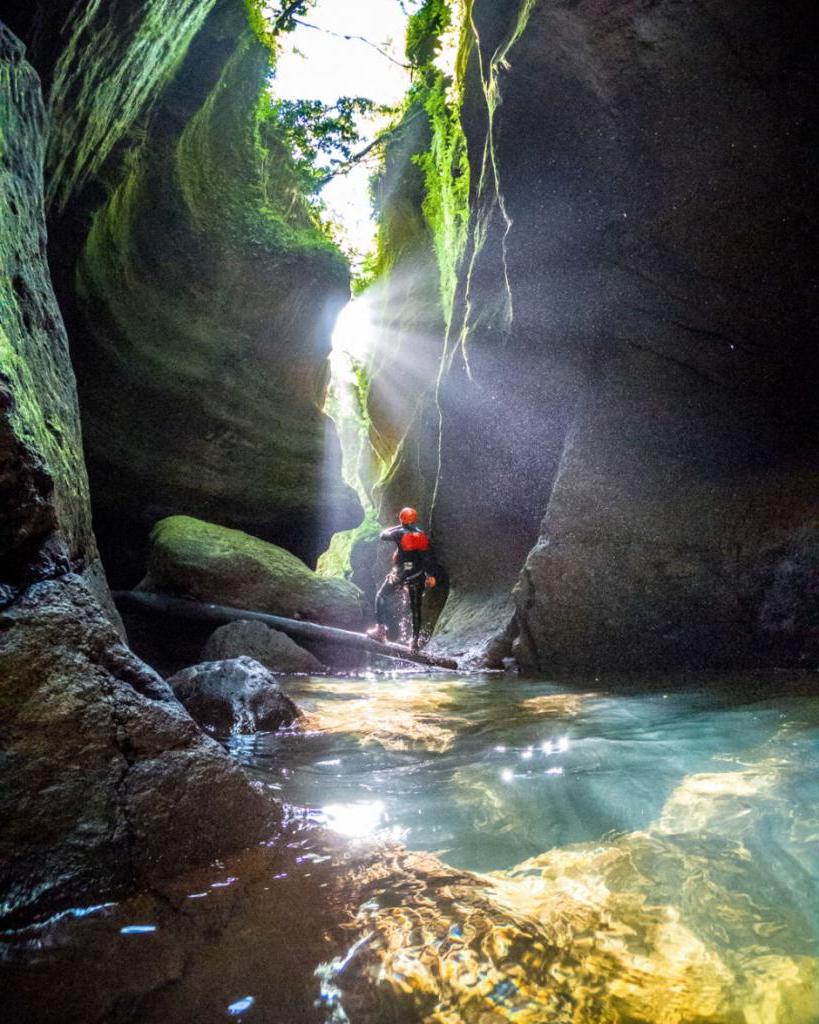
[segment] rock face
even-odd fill
[[[272,672],[289,673],[323,673],[325,668],[320,661],[281,631],[272,629],[261,622],[249,620],[225,624],[215,630],[208,640],[202,652],[202,661],[218,661],[246,656],[260,663]]]
[[[98,560],[91,528],[87,477],[82,456],[78,410],[65,330],[51,286],[45,253],[46,241],[42,199],[45,116],[35,73],[25,61],[23,46],[0,24],[0,121],[4,127],[0,139],[0,412],[0,560],[5,600],[31,581],[62,573],[76,560],[93,571]]]
[[[219,745],[205,736],[175,699],[166,683],[125,648],[81,576],[68,574],[59,579],[37,583],[1,615],[0,678],[2,682],[2,775],[0,789],[0,891],[4,892],[0,915],[18,918],[107,892],[120,890],[178,872],[186,864],[208,862],[223,851],[249,844],[268,834],[278,818],[274,807],[252,786]]]
[[[251,734],[257,731],[274,731],[284,725],[291,724],[299,714],[297,707],[281,691],[274,677],[263,665],[248,656],[230,659],[209,661],[186,669],[169,678],[168,684],[194,719],[211,735],[225,737],[231,734]]]
[[[673,4],[538,4],[476,0],[472,8],[461,117],[469,150],[471,222],[438,391],[417,414],[386,492],[392,505],[424,482],[422,507],[450,571],[451,594],[439,625],[439,643],[463,651],[487,628],[508,643],[516,633],[519,659],[532,669],[739,664],[763,659],[784,664],[812,657],[806,621],[815,602],[805,575],[786,566],[815,563],[815,440],[817,367],[813,334],[817,294],[807,283],[813,173],[807,159],[811,55],[802,29],[810,9],[804,2],[785,9],[762,2],[704,3],[693,10]],[[767,615],[787,576],[790,614]]]
[[[323,413],[332,322],[349,295],[348,268],[340,253],[320,230],[297,185],[286,150],[263,113],[271,55],[251,31],[244,0],[159,0],[148,5],[116,0],[104,5],[76,5],[59,20],[46,3],[38,14],[17,14],[35,42],[35,59],[49,81],[52,125],[48,160],[52,265],[61,306],[67,319],[80,396],[96,529],[108,572],[119,584],[133,585],[143,564],[150,525],[163,515],[188,512],[286,545],[312,563],[335,530],[354,526],[361,516],[358,500],[341,479],[339,446],[332,424]]]
[[[42,194],[43,110],[37,77],[25,60],[22,46],[3,29],[0,33],[0,305],[0,589],[4,607],[0,615],[0,893],[0,916],[18,919],[135,885],[257,840],[270,831],[277,814],[218,745],[201,732],[159,677],[125,649],[114,622],[92,532],[75,391],[64,328],[46,267]]]
[[[141,589],[208,602],[255,610],[352,629],[360,629],[362,622],[362,596],[357,587],[347,581],[320,577],[288,551],[243,533],[184,516],[174,516],[157,523],[152,532],[147,575],[140,585]]]

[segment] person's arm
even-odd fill
[[[436,586],[437,582],[437,564],[433,552],[431,544],[424,553],[423,564],[423,569],[425,573],[425,585],[431,588]]]
[[[401,526],[397,526],[389,528],[382,531],[379,538],[381,540],[392,541],[396,541],[396,535],[404,528]]]

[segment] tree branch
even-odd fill
[[[406,70],[412,70],[411,65],[398,60],[378,45],[370,40],[360,35],[350,35],[336,32],[298,18],[293,18],[296,23],[304,27],[323,32],[326,34],[348,41],[360,41],[374,49],[380,54],[387,59],[398,66]]]
[[[394,127],[386,130],[377,136],[368,144],[352,156],[346,161],[330,171],[320,179],[318,187],[322,188],[337,175],[344,174],[370,153],[373,149],[387,141],[420,117],[426,111],[422,109]]]
[[[277,16],[272,28],[274,32],[282,28],[288,17],[297,12],[298,8],[303,4],[304,0],[293,0],[293,2],[289,3]]]

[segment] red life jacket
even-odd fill
[[[416,551],[423,552],[428,550],[430,546],[430,542],[426,533],[420,530],[409,531],[402,534],[399,542],[400,550],[405,552]]]

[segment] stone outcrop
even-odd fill
[[[91,528],[87,477],[82,455],[78,409],[65,329],[51,286],[47,262],[42,193],[42,166],[45,142],[45,116],[36,75],[25,60],[23,45],[0,25],[0,122],[3,128],[0,144],[0,387],[0,557],[5,602],[32,581],[57,575],[76,563],[93,574],[97,568],[97,552]]]
[[[202,651],[202,661],[215,661],[246,656],[260,663],[271,672],[288,673],[322,673],[327,670],[318,659],[285,634],[258,621],[248,620],[224,625],[215,630],[208,639]]]
[[[204,735],[159,676],[141,662],[122,644],[81,576],[72,574],[31,586],[21,598],[1,614],[0,674],[3,706],[3,766],[0,784],[0,889],[3,893],[0,915],[18,918],[105,892],[117,892],[179,871],[185,864],[206,863],[222,852],[248,845],[270,833],[277,820],[277,809],[249,782],[218,744]]]
[[[386,500],[394,505],[415,487],[450,572],[451,593],[438,628],[440,646],[496,657],[515,635],[522,664],[535,669],[804,662],[817,656],[808,621],[815,612],[815,426],[816,418],[815,291],[806,285],[813,189],[806,148],[811,57],[802,29],[810,13],[806,3],[787,10],[766,3],[638,4],[476,2],[467,31],[461,115],[470,163],[470,235],[462,261],[439,386],[417,414],[387,486]],[[786,579],[788,611],[769,616]],[[499,640],[492,653],[478,642],[489,631]]]
[[[45,118],[37,79],[18,40],[0,28],[0,311],[0,594],[0,704],[2,708],[0,778],[0,916],[16,919],[129,887],[252,842],[269,833],[277,813],[219,747],[199,730],[161,679],[122,645],[93,537],[76,396],[65,331],[46,268],[42,181]]]
[[[157,523],[152,532],[147,575],[140,585],[140,589],[201,601],[298,618],[349,629],[359,629],[362,624],[362,594],[356,586],[344,580],[319,576],[288,551],[237,530],[232,530],[185,516],[174,516]]]
[[[341,478],[339,445],[332,424],[323,413],[332,322],[350,293],[346,261],[321,230],[300,191],[287,152],[263,110],[271,54],[251,30],[244,0],[157,0],[149,5],[117,0],[108,4],[77,4],[58,20],[50,8],[16,15],[33,40],[36,65],[48,79],[52,123],[48,165],[52,270],[69,331],[80,397],[96,530],[109,575],[120,585],[133,585],[143,564],[150,525],[163,515],[187,513],[251,531],[314,561],[335,530],[354,526],[362,514],[357,499]]]
[[[274,731],[282,726],[291,724],[298,715],[298,710],[291,700],[282,693],[275,678],[268,669],[250,657],[241,656],[236,658],[209,661],[187,668],[168,679],[169,686],[194,719],[210,734],[220,738],[235,734],[252,734],[258,731]]]

